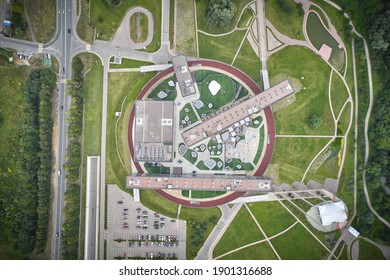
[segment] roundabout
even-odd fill
[[[138,173],[175,173],[179,169],[181,174],[205,175],[228,175],[236,177],[240,175],[262,176],[271,159],[274,147],[275,137],[275,129],[272,111],[269,106],[248,118],[237,127],[237,132],[229,133],[237,138],[229,137],[228,141],[224,141],[217,135],[222,135],[232,129],[221,130],[221,134],[213,135],[194,145],[189,146],[184,143],[183,137],[184,133],[203,124],[209,120],[224,114],[230,107],[241,103],[262,92],[259,86],[243,72],[229,65],[217,61],[207,60],[190,60],[187,65],[195,80],[200,94],[182,98],[180,94],[174,94],[172,88],[173,81],[177,83],[173,66],[155,75],[146,86],[140,91],[136,102],[152,100],[165,104],[166,100],[174,100],[175,107],[174,120],[177,124],[173,129],[174,138],[172,146],[174,156],[171,162],[161,162],[153,163],[137,160],[135,156],[135,137],[137,124],[136,105],[131,112],[128,125],[128,143],[134,170],[136,169]],[[187,194],[183,195],[184,190],[170,190],[156,189],[155,191],[163,197],[175,203],[191,207],[212,207],[227,203],[245,194],[245,191],[239,191],[209,192],[213,195],[207,195],[202,198],[192,198]],[[195,105],[200,101],[213,105],[202,108]],[[257,141],[250,141],[243,138],[251,134]],[[222,100],[229,92],[232,97]],[[241,150],[241,158],[230,158],[238,155]],[[165,83],[169,91],[160,86]],[[213,87],[214,93],[210,92],[210,83]],[[254,133],[261,131],[262,136]],[[212,101],[219,97],[217,103]],[[150,166],[158,168],[151,170]],[[256,162],[253,160],[256,153]],[[177,92],[181,90],[176,86]],[[228,144],[231,149],[227,150]],[[192,119],[195,123],[188,120]]]

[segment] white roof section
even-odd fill
[[[319,211],[322,224],[322,226],[327,226],[333,224],[331,223],[336,223],[345,222],[347,219],[347,217],[345,205],[342,201],[339,201],[335,202],[319,205],[317,207]]]
[[[210,91],[211,95],[215,96],[219,91],[221,88],[221,86],[217,81],[213,80],[209,83],[208,87],[209,91]]]
[[[351,226],[348,228],[348,230],[354,237],[358,237],[360,234],[356,229]]]

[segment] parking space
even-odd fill
[[[173,219],[152,211],[138,202],[134,202],[133,198],[130,194],[123,192],[117,185],[108,185],[107,218],[107,230],[106,234],[107,244],[107,259],[141,259],[145,258],[152,259],[185,259],[186,227],[185,221],[181,220]]]

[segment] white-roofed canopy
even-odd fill
[[[347,216],[345,204],[341,201],[336,201],[338,202],[334,202],[320,205],[317,206],[319,211],[322,224],[322,226],[327,226],[332,224],[333,223],[339,223],[344,222],[347,220]]]

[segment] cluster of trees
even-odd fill
[[[299,14],[303,16],[304,14],[304,12],[303,7],[301,3],[294,3],[293,1],[289,0],[277,0],[278,5],[281,10],[288,14],[291,14],[294,8],[294,4],[296,6],[299,12]]]
[[[230,24],[237,11],[237,7],[235,3],[230,0],[210,0],[206,14],[206,24],[211,27],[228,27]]]
[[[121,0],[104,0],[107,4],[111,5],[116,6],[120,4]]]
[[[315,114],[312,114],[308,119],[308,126],[312,129],[317,129],[321,127],[323,123],[323,121],[322,117]]]
[[[18,36],[22,36],[27,30],[28,25],[26,21],[24,21],[23,17],[24,9],[22,5],[18,2],[15,1],[12,5],[12,29],[15,35]]]
[[[367,183],[371,191],[372,197],[379,209],[380,214],[390,220],[390,195],[386,194],[382,184],[384,184],[383,179],[387,178],[387,184],[389,187],[390,179],[390,131],[390,85],[388,82],[384,89],[379,93],[373,109],[374,114],[373,115],[374,123],[371,127],[370,132],[370,137],[376,149],[375,156],[371,158],[366,168],[366,175]]]
[[[67,161],[64,167],[66,171],[66,179],[67,183],[65,195],[65,205],[64,209],[65,221],[63,225],[62,252],[64,259],[78,259],[79,235],[80,199],[80,184],[79,180],[80,176],[81,154],[81,143],[83,108],[83,100],[85,95],[83,73],[82,73],[84,66],[80,58],[76,57],[73,61],[72,65],[73,71],[73,79],[69,84],[68,93],[71,97],[71,105],[67,115],[68,129]]]
[[[44,250],[47,240],[48,226],[50,207],[50,193],[52,165],[52,109],[51,102],[56,80],[55,74],[48,69],[38,69],[30,72],[26,84],[24,95],[23,116],[15,116],[15,118],[22,118],[22,130],[20,137],[15,137],[15,141],[19,141],[19,159],[14,159],[20,162],[19,170],[14,170],[10,172],[17,172],[18,182],[2,182],[16,187],[2,193],[1,210],[1,243],[6,242],[11,251],[8,255],[11,258],[28,258],[33,251],[40,254]],[[14,181],[15,177],[10,178]]]
[[[213,216],[207,221],[203,221],[201,222],[197,221],[189,220],[187,226],[191,228],[191,234],[190,238],[191,242],[192,245],[201,247],[206,239],[205,234],[205,233],[208,228],[209,223],[211,227],[213,227],[217,224],[218,220],[217,217]]]

